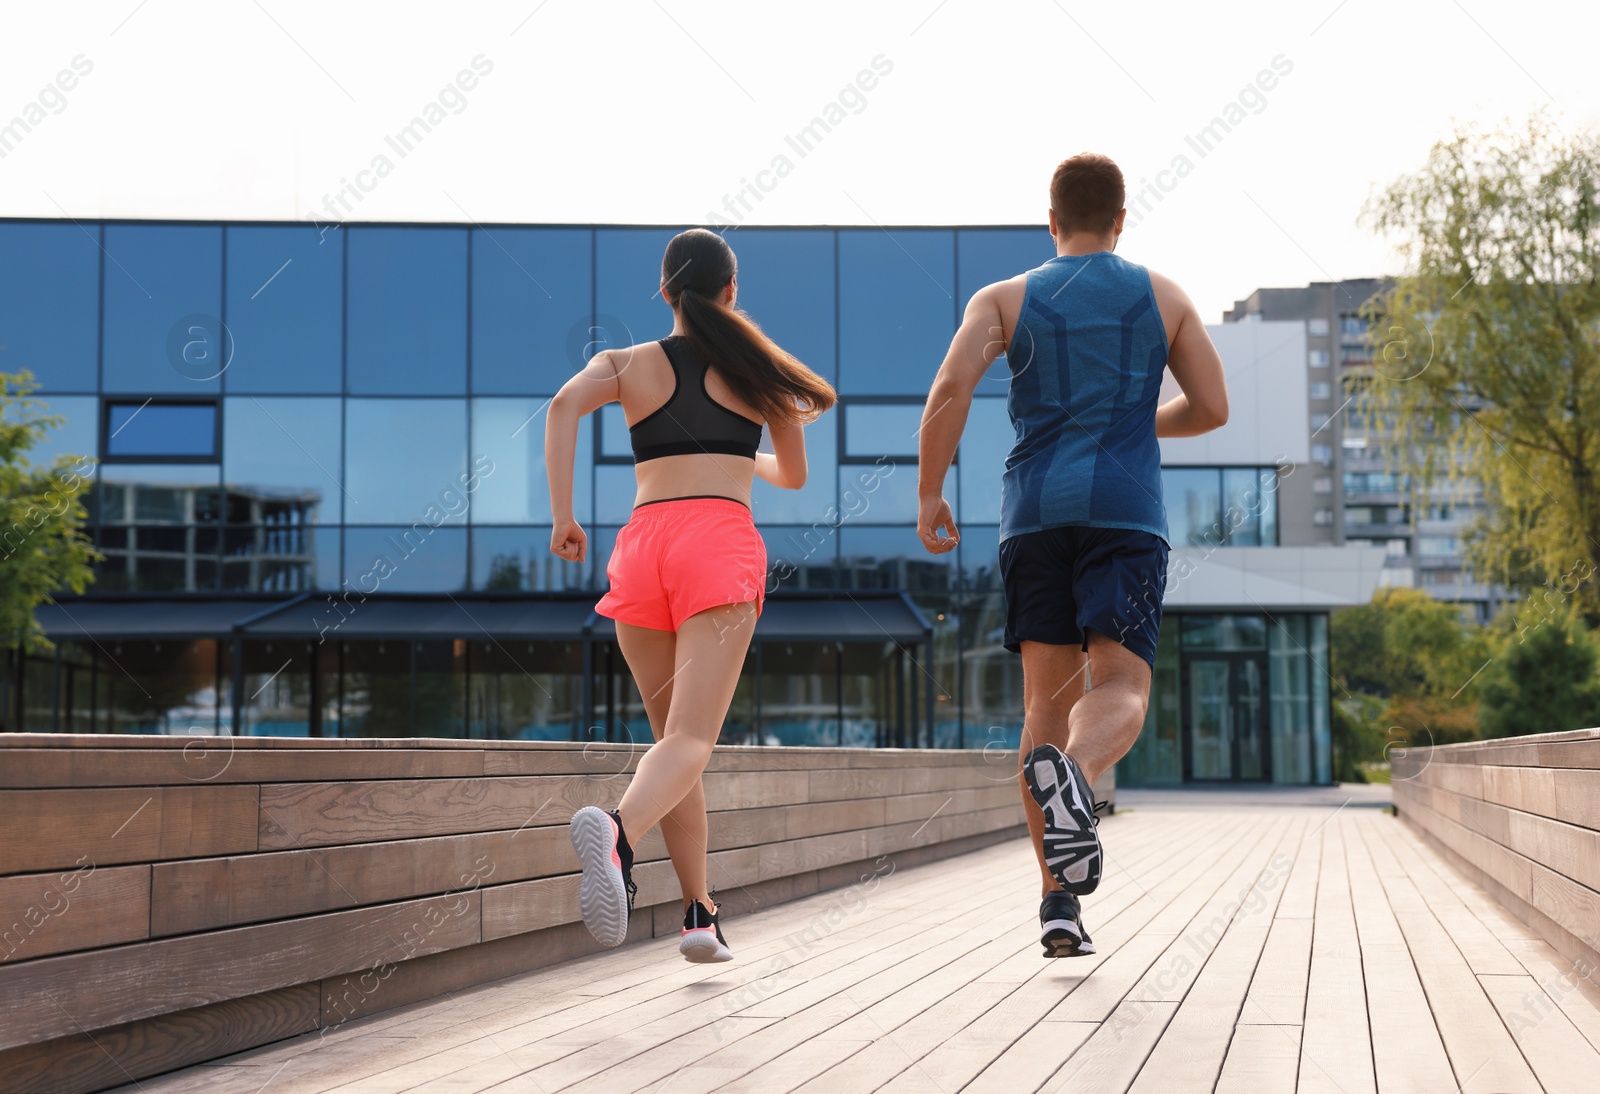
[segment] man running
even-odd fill
[[[1131,748],[1145,720],[1165,585],[1168,550],[1157,438],[1200,435],[1226,423],[1229,405],[1221,360],[1192,302],[1173,281],[1113,254],[1126,218],[1124,176],[1109,157],[1086,153],[1062,161],[1051,179],[1049,225],[1058,257],[974,294],[930,392],[920,434],[918,535],[932,554],[952,551],[960,538],[941,488],[958,446],[976,387],[994,360],[1005,353],[1011,374],[1007,405],[1016,435],[1001,482],[1000,562],[1007,609],[1005,646],[1023,658],[1024,716],[1020,754],[1025,807],[1042,874],[1041,928],[1046,958],[1094,953],[1077,900],[1097,888],[1103,868],[1091,785]],[[1157,406],[1165,369],[1170,369],[1183,394]]]

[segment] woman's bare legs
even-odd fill
[[[619,622],[616,626],[619,646],[640,691],[654,738],[657,742],[664,736],[673,690],[676,638],[673,632],[640,627]],[[703,785],[698,778],[693,787],[660,821],[663,838],[680,884],[686,909],[691,900],[698,899],[714,911],[708,892],[706,860],[708,831]]]
[[[690,879],[680,870],[679,875],[685,898],[700,898],[710,907],[709,894],[705,892],[705,803],[700,778],[722,729],[751,638],[756,612],[753,603],[743,603],[710,609],[685,619],[673,640],[671,669],[659,684],[665,665],[662,643],[647,630],[618,623],[619,642],[642,691],[668,696],[662,727],[658,731],[651,711],[652,729],[659,738],[641,761],[619,807],[624,830],[634,844],[652,827],[673,815],[674,823],[663,823],[663,834],[676,869],[680,860],[673,841],[681,834],[687,857],[698,862],[697,892],[690,892]],[[647,683],[635,666],[628,645],[643,646],[644,670],[652,679]],[[681,805],[686,815],[679,824],[677,811]]]

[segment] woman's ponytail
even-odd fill
[[[689,341],[741,401],[759,411],[770,424],[802,424],[811,422],[834,405],[838,396],[830,384],[769,338],[743,311],[720,303],[720,294],[736,275],[736,259],[722,236],[704,229],[691,229],[670,240],[663,261],[662,286],[669,300],[678,308]]]

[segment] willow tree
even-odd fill
[[[1372,228],[1395,241],[1405,272],[1366,306],[1375,350],[1368,405],[1383,421],[1393,460],[1421,487],[1466,478],[1481,484],[1485,516],[1470,536],[1466,555],[1481,579],[1517,588],[1528,596],[1520,610],[1547,613],[1577,609],[1592,621],[1600,617],[1600,305],[1600,222],[1596,206],[1600,145],[1593,137],[1565,132],[1543,115],[1518,128],[1460,132],[1434,145],[1422,170],[1397,180],[1368,204],[1364,217]]]
[[[62,420],[43,412],[48,408],[28,395],[36,386],[27,372],[15,374],[0,373],[0,649],[45,647],[49,645],[33,614],[36,607],[60,591],[82,592],[93,576],[90,563],[97,557],[83,531],[86,514],[80,498],[90,487],[93,463],[81,457],[60,456],[47,465],[33,462],[29,455]]]

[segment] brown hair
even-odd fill
[[[1111,230],[1117,213],[1125,206],[1125,183],[1120,169],[1109,157],[1096,153],[1082,153],[1062,161],[1055,170],[1050,185],[1051,204],[1059,231],[1065,235],[1081,231],[1101,236]]]
[[[678,234],[668,243],[662,263],[662,286],[668,300],[679,310],[688,339],[739,399],[760,412],[770,424],[803,424],[812,422],[836,403],[836,392],[826,381],[769,338],[742,310],[722,304],[719,297],[738,272],[735,255],[721,235],[698,227]]]

